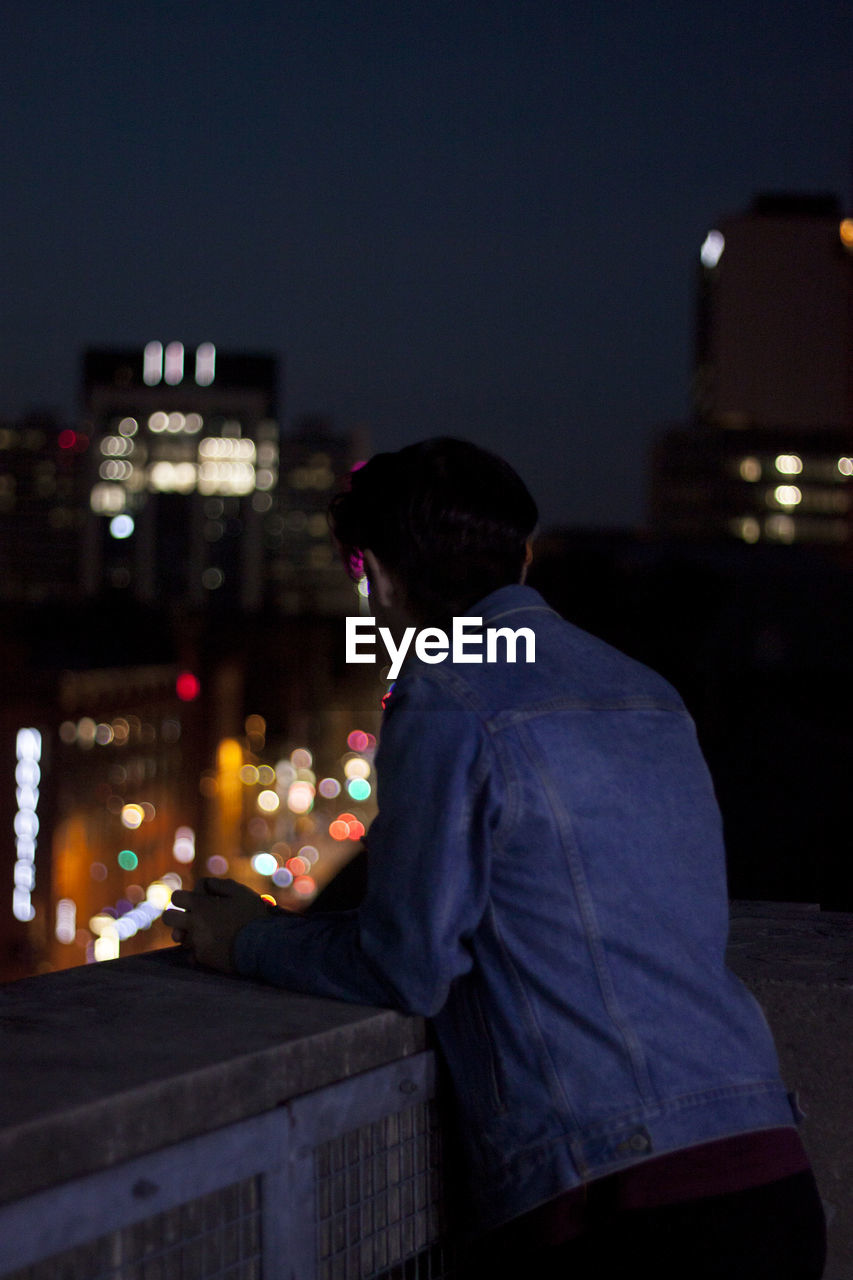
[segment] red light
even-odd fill
[[[73,449],[77,442],[77,433],[70,429],[66,429],[61,431],[58,437],[58,444],[61,449],[68,450]]]
[[[176,693],[179,699],[185,702],[189,702],[194,700],[200,695],[200,683],[197,677],[193,673],[187,672],[183,672],[178,677],[176,681]]]

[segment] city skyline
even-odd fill
[[[79,361],[87,346],[141,346],[152,340],[268,352],[286,361],[284,424],[310,412],[327,416],[340,432],[366,427],[377,451],[440,432],[466,436],[507,456],[528,482],[548,524],[633,525],[644,518],[646,458],[654,431],[688,416],[695,276],[701,243],[716,218],[747,207],[758,190],[833,191],[849,213],[849,3],[793,4],[768,16],[760,5],[724,2],[701,22],[684,5],[657,6],[653,14],[606,3],[585,14],[544,3],[414,7],[256,4],[239,25],[232,6],[212,2],[199,10],[94,3],[83,12],[39,0],[10,20],[3,61],[11,200],[4,214],[6,303],[0,325],[6,358],[0,382],[0,415],[8,419],[43,405],[71,418],[79,409]]]

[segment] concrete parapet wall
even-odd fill
[[[809,1153],[828,1216],[829,1251],[825,1280],[850,1280],[853,1275],[853,1010],[853,914],[820,911],[817,907],[771,903],[733,903],[728,963],[761,1003],[775,1036],[787,1088],[796,1091],[806,1117],[802,1125],[803,1141]]]

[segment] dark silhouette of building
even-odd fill
[[[47,601],[72,601],[79,598],[81,553],[87,498],[87,479],[90,439],[80,428],[61,423],[49,414],[32,414],[18,421],[0,424],[0,604],[37,604]]]
[[[697,295],[697,335],[692,424],[670,428],[655,444],[652,461],[651,523],[654,530],[666,536],[734,538],[744,542],[799,543],[837,547],[851,542],[853,455],[853,219],[843,217],[836,197],[781,194],[758,196],[749,211],[722,219],[701,247]]]

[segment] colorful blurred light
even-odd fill
[[[175,838],[173,846],[173,855],[179,863],[187,864],[193,861],[195,857],[195,836],[192,827],[182,826],[176,829]]]
[[[314,799],[314,789],[309,782],[297,780],[292,783],[288,790],[287,803],[290,810],[295,813],[307,813],[312,808]]]
[[[182,672],[177,678],[175,687],[178,698],[182,701],[188,702],[197,699],[200,693],[200,683],[196,675],[190,672]]]
[[[278,867],[278,861],[270,852],[259,852],[252,857],[252,866],[257,873],[264,876],[273,876]]]
[[[141,805],[133,803],[124,805],[121,811],[121,822],[127,828],[132,830],[140,827],[145,817],[144,811]]]

